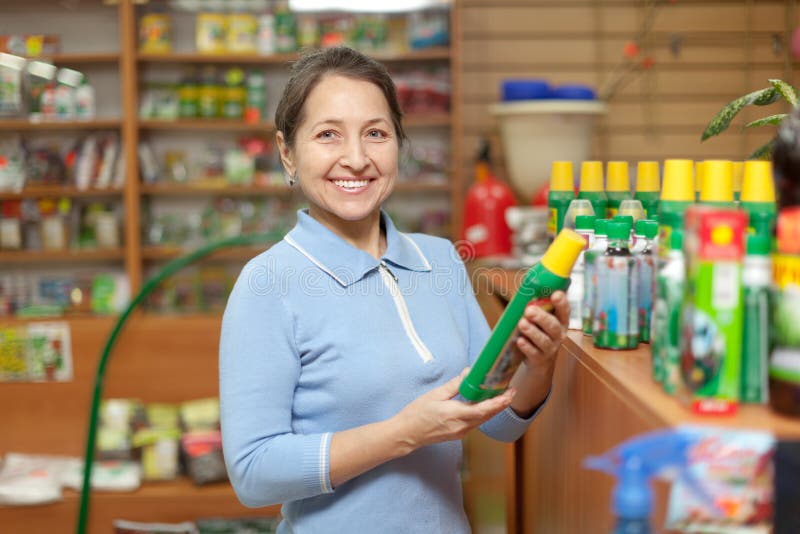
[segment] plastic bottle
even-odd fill
[[[632,199],[629,174],[628,161],[610,161],[607,163],[606,182],[606,192],[608,200],[608,217],[613,218],[618,212],[622,201]]]
[[[581,171],[578,196],[579,199],[586,199],[590,200],[593,206],[596,217],[605,217],[607,213],[608,201],[603,184],[603,169],[602,162],[598,161],[583,161],[581,167]]]
[[[489,143],[484,139],[476,164],[475,173],[475,183],[470,186],[465,199],[464,224],[461,237],[472,244],[474,257],[483,257],[495,255],[509,255],[512,249],[511,232],[505,218],[506,208],[516,205],[516,200],[509,186],[498,180],[492,175],[490,168]]]
[[[573,167],[571,161],[552,161],[549,190],[548,195],[548,210],[549,214],[548,223],[548,240],[551,242],[563,227],[564,217],[571,201],[576,198],[574,187]]]
[[[742,349],[742,365],[740,398],[743,403],[753,403],[764,404],[768,402],[768,359],[770,347],[769,338],[771,320],[770,293],[770,285],[772,281],[772,264],[770,256],[770,239],[768,235],[756,234],[748,234],[746,240],[746,253],[743,266],[742,278],[744,293],[744,309]]]
[[[608,236],[607,229],[608,219],[596,219],[594,228],[595,232],[594,241],[584,255],[584,287],[582,308],[583,330],[584,334],[588,335],[592,335],[595,296],[596,284],[597,280],[594,267],[596,258],[604,253],[608,244]]]
[[[745,162],[740,206],[749,215],[748,232],[769,236],[773,235],[777,213],[775,193],[775,187],[772,174],[772,165],[770,161],[754,160]]]
[[[267,99],[264,74],[260,72],[251,72],[247,74],[246,83],[246,96],[245,121],[252,124],[257,124],[266,118],[266,105]]]
[[[683,251],[683,229],[675,229],[670,236],[670,247],[666,262],[657,274],[656,285],[656,299],[653,308],[651,327],[651,344],[653,376],[656,381],[662,383],[664,390],[668,393],[674,393],[681,381],[679,362],[680,320],[685,288],[685,261]]]
[[[709,205],[719,207],[734,207],[733,182],[733,165],[731,161],[725,160],[706,160],[702,166],[702,172],[698,202],[705,205]]]
[[[639,200],[646,212],[646,219],[657,220],[660,190],[659,164],[655,161],[640,161],[637,166],[636,191],[634,195],[634,199]]]
[[[564,218],[563,228],[576,229],[576,219],[578,216],[585,215],[597,216],[591,203],[589,200],[576,198],[570,202]]]
[[[566,290],[570,283],[570,273],[585,243],[584,238],[572,230],[564,229],[556,238],[545,253],[540,262],[531,267],[525,276],[517,292],[508,304],[475,362],[461,384],[459,390],[460,394],[469,401],[478,401],[498,395],[507,388],[517,368],[524,358],[516,343],[519,333],[516,327],[530,301],[544,309],[553,309],[549,297],[557,290]]]
[[[655,258],[653,252],[654,246],[654,240],[657,235],[658,227],[656,222],[651,220],[640,220],[636,222],[635,239],[631,252],[636,261],[638,282],[638,310],[639,340],[643,343],[650,343],[650,326],[655,288]]]
[[[674,228],[682,228],[684,215],[687,207],[694,203],[695,195],[693,176],[693,164],[692,160],[674,159],[667,159],[664,165],[664,174],[658,213],[659,231],[659,257],[665,258],[670,248],[670,236]]]
[[[591,245],[594,239],[594,228],[595,216],[591,215],[578,215],[575,223],[576,229],[575,231],[585,239],[585,244],[572,270],[571,283],[567,294],[567,298],[570,306],[569,329],[582,330],[583,313],[582,310],[584,286],[585,264],[584,259],[585,253]]]
[[[181,79],[178,92],[179,102],[179,116],[182,118],[196,118],[199,114],[199,84],[197,75],[194,69],[187,69]]]
[[[631,228],[629,223],[614,219],[608,225],[608,247],[602,256],[597,257],[594,268],[597,280],[595,305],[592,332],[594,345],[599,348],[617,350],[635,349],[639,343],[638,320],[638,284],[636,262],[629,251],[629,243]]]
[[[88,80],[84,77],[75,92],[75,96],[76,118],[79,120],[91,120],[95,119],[96,109],[95,101],[96,102],[94,87],[88,83]]]

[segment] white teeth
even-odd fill
[[[353,189],[366,186],[369,182],[369,180],[333,180],[333,183],[338,186],[348,189]]]

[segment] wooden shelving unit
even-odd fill
[[[176,246],[144,246],[142,250],[142,259],[149,261],[166,261],[175,259],[191,251],[187,248]],[[221,250],[212,254],[204,261],[217,260],[232,260],[245,261],[250,259],[267,249],[266,245],[263,247],[238,247]]]
[[[139,121],[139,127],[143,130],[162,130],[185,131],[213,131],[236,132],[249,132],[269,134],[274,134],[274,126],[271,122],[250,123],[238,120],[224,119],[177,119],[175,120],[143,120]]]
[[[0,119],[0,131],[45,131],[110,130],[120,128],[122,121],[119,119],[99,119],[87,121],[48,121],[36,122],[25,119]]]
[[[107,197],[119,196],[123,193],[122,189],[114,188],[101,189],[97,188],[79,189],[73,186],[35,185],[37,186],[26,186],[20,191],[0,191],[0,200],[16,200],[28,198],[53,198],[57,197],[72,198]]]
[[[28,251],[30,250],[16,251],[8,250],[0,251],[0,264],[11,263],[36,263],[89,262],[112,261],[120,261],[124,259],[124,249],[118,249],[75,250],[51,251],[46,250],[36,251]]]

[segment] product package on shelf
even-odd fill
[[[71,381],[73,372],[71,339],[69,324],[61,322],[36,322],[18,326],[6,326],[0,328],[0,382],[20,381],[25,382],[60,382]]]

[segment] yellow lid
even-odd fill
[[[553,161],[551,166],[550,185],[550,191],[574,191],[573,165],[571,161]]]
[[[545,268],[554,274],[563,278],[568,278],[570,275],[575,262],[586,244],[585,240],[581,235],[570,229],[564,228],[559,233],[553,242],[546,251],[540,262]]]
[[[704,180],[704,169],[705,161],[695,161],[694,184],[694,188],[695,192],[699,194]]]
[[[695,193],[693,177],[693,161],[686,159],[666,159],[664,165],[664,171],[661,195],[661,201],[687,201],[691,202],[695,200]]]
[[[775,202],[775,189],[772,170],[772,162],[765,160],[750,160],[745,162],[744,167],[744,173],[740,200],[743,202]]]
[[[606,184],[606,191],[625,192],[630,192],[630,185],[628,163],[627,161],[610,161],[607,163]]]
[[[640,161],[637,167],[636,190],[638,192],[658,192],[660,188],[659,169],[659,165],[657,161]]]
[[[733,161],[733,192],[741,192],[744,171],[744,167],[745,163],[742,161]]]
[[[586,192],[603,191],[603,166],[601,161],[582,161],[579,191]]]
[[[733,165],[731,161],[725,160],[706,160],[702,165],[703,170],[699,201],[702,202],[731,202],[734,200],[733,191]]]

